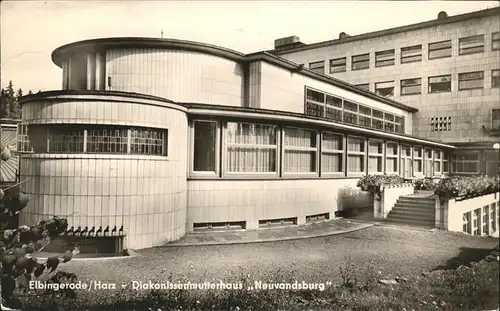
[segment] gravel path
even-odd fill
[[[170,273],[187,277],[190,281],[210,281],[224,279],[235,282],[240,274],[251,275],[250,279],[267,281],[280,270],[287,272],[291,270],[298,281],[339,281],[339,266],[345,264],[345,257],[350,257],[357,267],[362,267],[371,262],[384,277],[408,275],[428,271],[447,264],[457,264],[452,259],[463,261],[474,260],[486,255],[485,249],[489,250],[498,245],[499,240],[493,238],[469,236],[457,233],[438,231],[434,232],[385,227],[380,226],[340,235],[299,240],[233,245],[155,248],[141,251],[139,257],[115,260],[95,261],[73,261],[61,266],[61,270],[77,273],[79,280],[90,280],[106,282],[128,283],[132,281],[167,280]]]

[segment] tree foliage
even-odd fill
[[[6,88],[1,89],[0,114],[0,118],[8,118],[21,119],[21,111],[20,107],[18,103],[20,98],[22,97],[24,93],[20,87],[16,92],[12,81],[10,81]],[[32,94],[31,90],[29,90],[28,94]]]

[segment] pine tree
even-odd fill
[[[23,96],[23,92],[21,88],[19,88],[16,94],[15,99],[13,102],[13,104],[11,107],[12,114],[12,118],[15,118],[20,119],[21,117],[21,109],[19,103],[20,98]]]
[[[10,108],[8,105],[8,98],[6,90],[3,87],[1,90],[0,113],[0,118],[7,118],[9,114],[10,110]]]

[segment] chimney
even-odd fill
[[[304,45],[304,43],[300,42],[300,38],[296,36],[290,36],[288,37],[280,38],[275,40],[274,47],[276,50],[281,49],[285,49],[294,47]]]
[[[448,17],[448,14],[444,11],[442,11],[438,13],[438,17],[436,18],[440,19],[444,19]]]
[[[339,35],[339,39],[344,39],[351,36],[349,36],[349,35],[344,32],[341,32]]]

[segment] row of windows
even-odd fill
[[[476,72],[458,73],[458,90],[464,90],[477,89],[484,88],[484,71],[478,71]],[[443,75],[439,76],[428,77],[428,93],[432,93],[451,92],[452,75]],[[422,93],[422,78],[413,78],[400,80],[400,95],[413,95]],[[394,96],[395,82],[393,81],[387,81],[375,83],[375,93],[380,96],[389,97]],[[491,70],[491,88],[500,88],[500,69]],[[369,91],[369,84],[357,84],[356,87]]]
[[[431,131],[451,131],[451,117],[432,117],[430,123],[431,127]]]
[[[343,134],[311,129],[242,122],[226,122],[222,123],[212,120],[195,120],[193,124],[192,141],[192,157],[191,175],[196,176],[221,176],[219,169],[222,166],[223,176],[240,175],[256,175],[283,176],[289,175],[324,176],[344,176],[349,173],[380,173],[401,174],[407,177],[425,174],[429,176],[438,175],[442,173],[442,151],[417,146],[401,145],[396,142],[388,142],[378,139],[367,139],[363,137],[347,136]]]
[[[77,125],[50,125],[47,129],[46,135],[42,139],[42,141],[35,144],[35,152],[40,153],[83,153],[106,154],[125,154],[154,155],[167,156],[168,152],[168,130],[144,128],[132,128],[124,126]],[[27,129],[25,125],[20,125],[19,132],[23,134],[19,136],[18,146],[29,146]],[[31,147],[23,147],[22,151],[32,151]]]
[[[404,133],[404,117],[399,115],[376,109],[341,98],[328,93],[316,90],[306,87],[305,106],[305,114],[310,116],[321,117],[331,120],[368,127],[384,131],[400,133]]]
[[[465,55],[484,52],[485,40],[484,34],[466,37],[459,39],[459,55]],[[428,44],[428,60],[452,57],[452,39]],[[401,55],[400,60],[401,64],[407,63],[422,62],[422,44],[401,48]],[[389,49],[375,52],[375,67],[382,67],[395,65],[395,49]],[[370,68],[370,53],[351,56],[351,70],[358,70]],[[329,60],[329,70],[330,74],[334,73],[347,72],[347,57],[343,57]],[[325,74],[325,61],[318,61],[309,63],[309,68],[314,71],[321,74]],[[500,50],[500,32],[496,32],[492,34],[491,44],[493,51]]]
[[[496,231],[498,226],[500,217],[499,212],[499,207],[500,203],[496,202],[463,214],[463,232],[466,233],[479,236],[484,235],[489,235]]]

